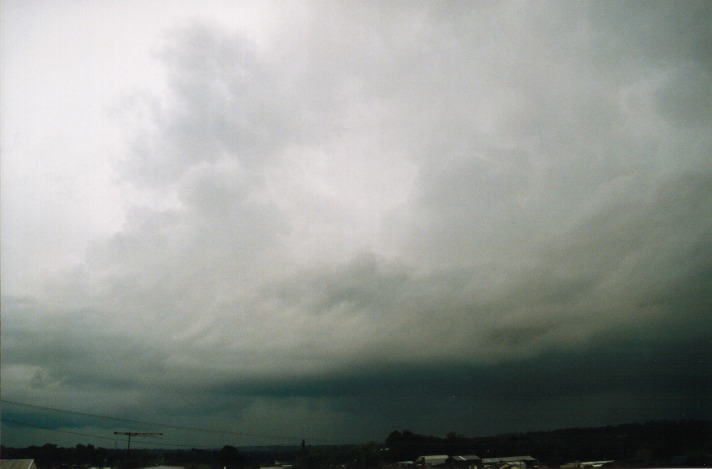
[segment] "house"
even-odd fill
[[[0,459],[0,469],[37,469],[37,465],[35,463],[33,459]]]
[[[612,460],[604,460],[600,461],[573,462],[560,465],[561,469],[578,469],[599,468],[614,462],[616,462]]]
[[[482,465],[481,464],[482,459],[476,455],[458,455],[450,457],[447,463],[450,467],[465,468],[472,469]]]
[[[396,466],[394,467],[403,468],[410,468],[414,466],[414,461],[406,460],[404,461],[399,461],[394,464]]]
[[[425,467],[440,467],[445,466],[448,461],[451,457],[448,455],[427,455],[416,458],[415,462],[416,466]]]
[[[525,469],[530,468],[537,464],[538,460],[530,456],[511,456],[507,457],[482,458],[482,464],[485,469],[489,468],[494,469]]]
[[[158,466],[153,466],[138,468],[136,469],[184,469],[184,466],[166,466],[160,465]]]

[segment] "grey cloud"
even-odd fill
[[[670,414],[682,419],[694,415],[709,415],[709,407],[705,402],[704,394],[709,385],[709,342],[701,336],[688,343],[671,342],[660,337],[633,338],[608,344],[595,345],[582,353],[550,353],[536,359],[495,366],[446,363],[408,366],[359,368],[313,379],[299,380],[232,383],[215,391],[229,395],[249,394],[276,401],[295,397],[326,400],[336,410],[348,413],[358,412],[361,418],[360,426],[367,427],[375,421],[388,421],[392,430],[403,424],[414,430],[426,428],[439,434],[462,428],[470,432],[484,421],[490,421],[487,431],[515,431],[519,428],[546,428],[576,425],[580,421],[602,424],[634,418],[640,414],[652,420]],[[681,386],[688,390],[680,395]]]
[[[712,118],[710,111],[712,107],[712,79],[709,72],[698,66],[687,66],[675,71],[669,81],[662,85],[657,97],[657,106],[661,113],[674,122],[679,122],[682,126],[696,128],[702,126]]]
[[[27,394],[45,402],[50,388],[70,403],[96,392],[95,408],[163,417],[221,426],[234,422],[269,433],[272,424],[297,433],[313,430],[346,438],[380,438],[399,427],[430,432],[496,431],[611,422],[599,414],[608,408],[611,420],[709,415],[703,396],[708,374],[712,201],[708,135],[710,76],[703,54],[701,3],[678,9],[662,4],[351,4],[314,4],[273,36],[268,47],[212,25],[195,25],[173,32],[160,56],[167,69],[167,96],[144,102],[153,123],[135,137],[120,168],[123,178],[141,193],[119,232],[92,245],[83,264],[53,276],[28,304],[3,301],[3,377],[12,396]]]
[[[703,1],[687,1],[677,5],[672,5],[661,2],[655,2],[639,8],[631,5],[623,5],[612,2],[590,2],[591,23],[597,30],[602,31],[601,43],[606,46],[605,51],[618,52],[610,58],[629,57],[634,65],[667,64],[671,62],[693,60],[709,67],[709,52],[712,48],[712,43],[707,33],[710,23],[710,5]]]
[[[201,163],[216,163],[225,158],[233,159],[246,169],[256,171],[275,159],[284,145],[304,134],[306,130],[301,122],[307,110],[302,103],[290,103],[291,95],[286,95],[277,70],[271,70],[258,60],[254,47],[248,40],[238,35],[226,36],[206,26],[197,25],[170,36],[170,44],[160,55],[168,70],[169,97],[152,105],[155,130],[149,134],[140,134],[134,140],[132,154],[124,164],[124,171],[129,181],[168,184],[180,178],[188,168]]]

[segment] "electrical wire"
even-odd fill
[[[117,443],[124,443],[125,440],[122,440],[114,438],[100,436],[66,430],[54,429],[47,427],[7,418],[2,418],[3,422],[7,422],[30,427],[47,431],[55,432],[87,437],[97,439],[108,440]],[[137,444],[171,446],[181,447],[200,448],[213,449],[216,447],[210,446],[186,445],[187,444],[170,443],[151,441],[143,441],[135,438],[131,441]]]
[[[183,426],[129,419],[75,411],[13,401],[0,399],[0,402],[8,404],[49,411],[59,412],[87,417],[140,425],[144,425],[174,429],[234,436],[260,438],[265,439],[292,440],[298,442],[307,439],[314,441],[333,443],[332,441],[326,439],[313,437],[299,437],[270,434],[260,434],[222,430],[218,430],[196,427]]]
[[[2,421],[30,427],[54,432],[63,433],[93,438],[112,441],[114,442],[118,442],[122,440],[112,438],[93,435],[66,430],[54,429],[38,425],[7,418],[2,417]]]

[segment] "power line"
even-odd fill
[[[2,418],[2,421],[30,427],[52,432],[69,434],[79,436],[112,441],[115,443],[122,442],[124,441],[119,439],[94,435],[66,430],[55,429],[12,419]],[[138,441],[134,440],[134,443],[167,446],[214,449],[214,446],[197,445],[193,445],[153,441]]]
[[[105,437],[99,436],[65,430],[54,429],[38,425],[6,418],[2,417],[2,421],[30,427],[59,433],[63,433],[93,438],[107,440],[115,442],[121,441],[115,438]]]
[[[251,437],[269,439],[276,439],[300,441],[305,438],[317,441],[330,442],[330,440],[308,436],[297,437],[291,436],[268,434],[257,434],[233,431],[206,429],[206,428],[182,426],[152,422],[101,415],[56,408],[24,403],[2,399],[0,399],[2,403],[17,405],[25,407],[65,413],[87,417],[134,424],[141,425],[156,426],[166,428],[210,433],[244,437]]]
[[[132,432],[118,431],[114,431],[114,435],[127,435],[128,439],[126,454],[125,461],[126,467],[130,468],[130,448],[131,440],[132,436],[161,436],[164,434],[157,432]]]

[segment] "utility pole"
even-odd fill
[[[157,432],[128,432],[114,431],[114,434],[119,435],[128,435],[128,441],[126,453],[126,469],[130,468],[129,460],[130,450],[131,436],[161,436],[164,434]]]

